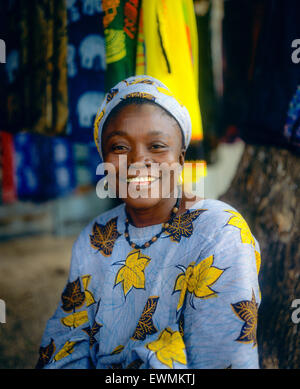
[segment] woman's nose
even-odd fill
[[[137,146],[139,147],[135,147],[130,154],[129,159],[130,157],[129,164],[129,165],[133,165],[137,167],[140,167],[149,165],[152,161],[151,157],[150,157],[148,152],[146,148],[141,146]]]

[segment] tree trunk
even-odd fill
[[[259,311],[258,332],[260,363],[260,368],[272,368],[291,369],[300,368],[300,338],[299,333],[300,325],[293,322],[291,316],[293,310],[291,306],[293,299],[300,299],[300,158],[288,151],[270,147],[251,145],[246,145],[238,169],[229,189],[220,199],[235,207],[245,218],[252,232],[259,242],[261,250],[261,268],[259,278],[262,296],[262,300]]]

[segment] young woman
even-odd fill
[[[259,245],[242,216],[228,204],[215,200],[192,197],[184,191],[178,181],[191,135],[191,121],[187,111],[158,80],[147,76],[136,76],[120,82],[107,94],[95,120],[95,139],[100,155],[110,169],[107,179],[109,188],[122,200],[121,204],[97,217],[82,232],[74,243],[69,278],[54,316],[48,321],[40,349],[38,368],[60,369],[153,368],[195,369],[258,368],[258,359],[256,335],[257,313],[260,300],[258,277],[260,262]]]

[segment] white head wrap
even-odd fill
[[[100,155],[103,160],[101,138],[103,126],[112,109],[125,99],[137,97],[150,100],[162,107],[172,115],[177,121],[184,135],[184,145],[186,149],[190,142],[192,129],[190,116],[188,110],[179,102],[176,99],[165,85],[155,78],[145,75],[136,76],[130,77],[120,82],[107,93],[102,104],[97,113],[94,124],[94,139]]]

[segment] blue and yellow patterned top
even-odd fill
[[[124,236],[126,214],[124,203],[102,214],[90,223],[80,234],[73,246],[69,278],[56,311],[47,324],[42,341],[37,368],[60,369],[154,368],[195,369],[258,368],[258,358],[256,334],[258,308],[260,301],[258,274],[260,266],[260,247],[242,216],[231,206],[218,200],[205,199],[200,201],[184,213],[177,216],[156,242],[144,250],[134,249],[130,247]],[[140,228],[129,225],[131,240],[140,245],[160,231],[161,224]]]

